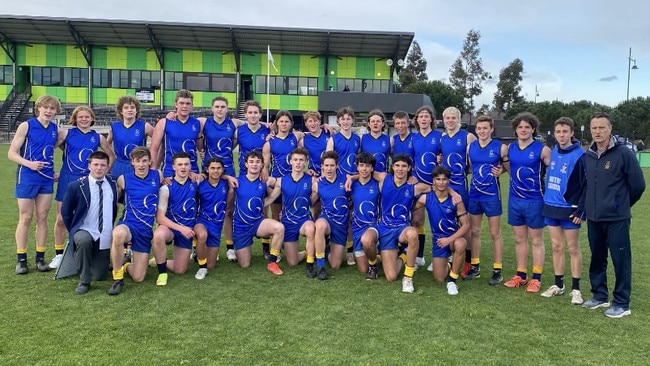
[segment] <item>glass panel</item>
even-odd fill
[[[195,74],[191,75],[186,75],[186,85],[189,90],[202,91],[210,91],[210,78],[204,74]]]

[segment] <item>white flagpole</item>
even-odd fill
[[[270,70],[271,58],[270,45],[267,45],[267,79],[266,84],[267,102],[266,100],[267,108],[267,123],[270,122]]]

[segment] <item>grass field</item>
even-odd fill
[[[122,295],[110,298],[106,293],[111,281],[94,283],[91,291],[83,296],[74,295],[77,278],[52,281],[53,273],[35,272],[33,233],[29,245],[30,274],[23,276],[14,275],[15,255],[14,231],[17,218],[17,208],[13,194],[15,165],[4,158],[0,164],[0,189],[4,192],[0,207],[0,290],[2,301],[0,312],[0,365],[301,365],[418,365],[422,364],[477,365],[635,365],[648,364],[650,331],[650,250],[647,236],[650,231],[650,195],[646,194],[634,208],[632,225],[633,267],[632,316],[621,319],[607,319],[601,310],[588,310],[570,304],[568,295],[549,299],[502,286],[492,287],[487,284],[492,255],[488,229],[483,230],[483,278],[459,283],[460,295],[448,296],[444,285],[434,284],[430,273],[421,268],[414,277],[416,294],[402,294],[400,282],[389,283],[384,280],[369,282],[351,266],[330,272],[328,282],[305,278],[303,266],[288,268],[283,260],[284,276],[275,277],[266,272],[260,244],[255,243],[252,267],[244,271],[233,263],[223,261],[202,281],[194,280],[196,265],[192,264],[187,276],[170,275],[169,285],[163,288],[155,287],[155,269],[150,269],[145,283],[135,284],[128,278]],[[511,231],[503,219],[503,230],[505,245],[504,278],[514,275],[514,247]],[[584,232],[581,241],[584,257],[582,291],[585,299],[590,298],[587,268],[590,256]],[[543,289],[553,282],[550,243],[546,234],[547,250]],[[53,242],[49,240],[47,260],[53,256]],[[1,145],[0,156],[6,157],[7,145]],[[646,170],[646,180],[650,180],[650,171]],[[225,259],[225,246],[220,256]]]

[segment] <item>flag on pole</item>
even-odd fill
[[[267,58],[270,63],[273,67],[276,72],[278,72],[278,71],[274,63],[274,59],[272,54],[270,50],[270,45],[267,45]]]

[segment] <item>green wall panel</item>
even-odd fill
[[[165,50],[164,53],[165,71],[183,71],[183,55],[181,51],[177,51]]]
[[[126,68],[130,70],[143,70],[147,69],[147,53],[146,49],[142,48],[126,48]]]
[[[105,48],[101,47],[94,47],[92,51],[92,64],[94,68],[105,69],[107,68],[108,58],[107,53],[108,55],[108,50]]]
[[[10,92],[12,88],[12,85],[0,85],[0,100],[4,101],[6,99]]]
[[[124,47],[107,47],[107,63],[106,68],[111,69],[118,69],[123,70],[127,69],[127,49]]]
[[[202,71],[212,73],[223,73],[223,65],[221,52],[213,51],[201,51],[202,63]]]

